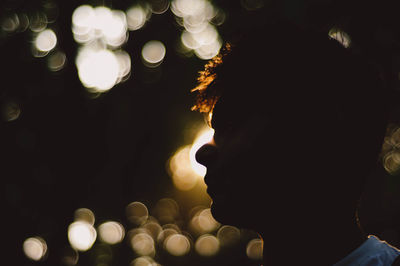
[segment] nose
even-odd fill
[[[208,143],[199,148],[195,155],[195,158],[197,162],[205,166],[205,167],[209,167],[213,165],[212,164],[216,162],[218,153],[217,147],[213,144],[210,144]]]

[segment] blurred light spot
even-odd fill
[[[103,92],[108,90],[112,88],[116,83],[119,77],[120,69],[120,65],[117,58],[113,52],[109,50],[105,49],[100,49],[89,46],[86,46],[78,51],[78,54],[76,58],[76,63],[79,77],[83,85],[92,91],[97,92]]]
[[[158,201],[155,206],[154,211],[153,209],[154,214],[162,224],[171,223],[175,221],[179,214],[179,207],[175,200],[174,200],[170,198],[163,198]]]
[[[170,1],[168,0],[149,0],[150,5],[152,13],[157,14],[161,14],[167,11],[169,7],[170,3]]]
[[[264,0],[241,0],[241,5],[246,9],[250,11],[258,9],[264,6]]]
[[[88,5],[82,5],[75,9],[72,16],[72,31],[74,35],[74,39],[79,43],[89,43],[95,40],[101,40],[106,44],[116,49],[126,42],[127,38],[127,31],[128,27],[126,15],[123,11],[117,10],[112,10],[104,6],[99,6],[94,8]]]
[[[197,57],[204,60],[208,60],[212,58],[218,54],[220,49],[222,46],[222,41],[218,38],[213,43],[205,45],[201,45],[200,47],[195,49],[195,53]]]
[[[95,219],[94,213],[89,209],[85,208],[78,208],[74,213],[74,220],[76,221],[80,221],[85,222],[91,225],[94,225]]]
[[[162,231],[162,227],[155,221],[149,221],[147,222],[140,227],[143,228],[151,235],[154,240],[157,240],[159,235]]]
[[[30,22],[28,16],[24,13],[23,13],[19,15],[19,29],[17,29],[21,32],[22,32],[28,29]]]
[[[180,231],[173,228],[164,228],[160,233],[157,238],[157,242],[161,244],[165,242],[166,239],[168,239],[168,237],[172,235],[180,233],[178,232]]]
[[[51,50],[56,46],[57,42],[57,38],[55,32],[50,29],[46,29],[38,34],[35,40],[35,44],[36,48],[40,51],[47,52]]]
[[[80,251],[86,251],[90,249],[94,243],[96,239],[97,234],[96,231],[92,225],[86,222],[81,221],[77,221],[69,225],[68,230],[68,239],[71,245],[71,246]]]
[[[38,237],[32,237],[27,239],[26,239],[23,244],[23,250],[26,256],[30,259],[36,261],[43,259],[47,252],[47,245],[45,241],[42,238]]]
[[[196,49],[200,47],[201,46],[193,37],[192,33],[188,32],[189,31],[184,30],[181,35],[181,41],[183,45],[189,49]]]
[[[129,204],[126,208],[126,214],[128,221],[136,225],[140,225],[144,223],[148,218],[149,213],[147,208],[145,204],[136,201]]]
[[[225,12],[223,10],[219,9],[214,12],[216,12],[214,17],[212,18],[211,23],[214,25],[220,26],[221,25],[225,22],[226,16]]]
[[[173,0],[171,4],[171,11],[177,16],[182,17],[189,16],[193,16],[199,14],[204,13],[208,1],[202,0]]]
[[[247,244],[246,251],[247,256],[252,259],[257,260],[261,260],[263,256],[263,244],[261,239],[253,239]]]
[[[131,60],[129,55],[127,52],[120,50],[116,51],[114,53],[118,62],[119,66],[118,80],[117,81],[118,83],[126,80],[126,79],[129,75],[131,71]]]
[[[395,174],[400,168],[400,153],[395,151],[391,151],[391,152],[386,153],[383,160],[383,164],[386,171],[391,174]]]
[[[348,48],[350,44],[351,43],[350,38],[348,34],[338,29],[334,28],[329,31],[329,36],[334,39],[336,40],[346,48]]]
[[[190,159],[190,152],[192,146],[188,145],[181,148],[173,155],[169,161],[169,168],[173,183],[176,188],[180,190],[186,191],[192,189],[196,185],[198,181],[201,177],[195,172],[191,166]]]
[[[100,239],[105,242],[109,244],[114,244],[118,243],[122,241],[125,235],[125,230],[123,226],[120,223],[112,221],[111,221],[103,223],[99,226],[98,230]]]
[[[165,249],[171,254],[175,256],[182,256],[186,254],[190,251],[190,243],[187,237],[181,234],[174,234],[172,235],[171,235],[165,240],[164,245]]]
[[[74,249],[68,246],[62,250],[61,260],[62,264],[68,266],[72,266],[77,264],[79,259],[79,253]]]
[[[106,21],[103,21],[102,28],[102,32],[105,38],[107,44],[113,47],[118,47],[122,45],[126,40],[127,22],[125,13],[121,11],[113,10],[110,15],[111,16],[108,16]]]
[[[217,229],[220,225],[212,216],[210,208],[208,208],[204,210],[199,213],[198,218],[199,227],[200,227],[202,231],[207,232],[211,232]]]
[[[146,22],[149,18],[150,13],[147,8],[143,7],[139,5],[135,5],[137,6],[133,6],[126,11],[127,21],[128,28],[132,31],[137,30],[143,27]]]
[[[201,236],[196,240],[195,247],[196,252],[202,256],[212,256],[216,254],[219,250],[219,241],[215,236],[207,234]]]
[[[66,54],[60,51],[56,51],[47,58],[47,62],[48,66],[51,71],[58,71],[62,69],[65,65],[66,61]]]
[[[153,67],[155,67],[161,64],[164,58],[166,53],[166,49],[163,43],[159,41],[155,40],[153,40],[148,42],[143,46],[142,51],[142,57],[146,66]]]
[[[40,32],[44,30],[47,26],[48,20],[47,21],[47,16],[43,13],[33,13],[30,18],[30,22],[29,26],[32,32]]]
[[[240,230],[237,228],[233,226],[228,225],[224,225],[219,229],[217,233],[217,237],[221,244],[219,245],[229,247],[227,246],[232,246],[239,242],[240,238]]]
[[[201,31],[193,34],[193,38],[201,45],[207,45],[211,44],[217,40],[219,35],[218,34],[218,33],[214,26],[213,26],[209,24]]]
[[[8,121],[13,121],[19,118],[21,111],[20,107],[16,102],[12,101],[9,101],[5,103],[4,104],[2,107],[2,114],[3,120]]]
[[[200,164],[196,161],[195,156],[196,153],[203,145],[212,141],[214,134],[214,129],[210,128],[205,128],[207,129],[202,130],[196,137],[190,149],[190,163],[192,168],[199,176],[204,177],[206,173],[206,167]]]
[[[18,16],[15,14],[12,15],[4,18],[3,18],[1,22],[1,29],[6,32],[13,32],[17,30],[20,24],[20,22]]]
[[[155,266],[159,265],[150,257],[146,256],[142,256],[133,260],[130,264],[130,266]]]
[[[130,241],[132,249],[139,255],[144,256],[154,256],[155,254],[155,250],[154,241],[152,237],[149,234],[145,233],[138,233],[132,237],[131,241]]]

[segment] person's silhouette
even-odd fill
[[[391,265],[399,251],[374,236],[368,237],[359,225],[357,215],[357,206],[367,175],[377,164],[386,126],[386,92],[381,84],[378,73],[367,62],[324,34],[313,32],[285,23],[277,23],[243,34],[234,44],[226,46],[223,52],[208,63],[199,77],[197,100],[193,109],[205,113],[215,131],[214,141],[200,148],[195,158],[208,169],[205,179],[208,194],[212,197],[212,214],[220,222],[253,229],[262,235],[264,248],[264,265]]]

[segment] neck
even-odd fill
[[[264,242],[264,266],[309,265],[323,265],[333,265],[349,254],[363,243],[367,237],[362,232],[358,225],[355,215],[349,215],[352,217],[343,217],[331,215],[324,215],[318,214],[318,216],[298,216],[301,220],[305,217],[312,217],[312,219],[307,218],[307,221],[291,221],[287,223],[280,222],[274,229],[264,233],[261,232]]]

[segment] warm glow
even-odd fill
[[[206,173],[206,167],[198,163],[195,158],[195,155],[199,148],[203,146],[203,145],[212,141],[214,134],[214,129],[210,128],[205,128],[207,129],[202,130],[196,137],[190,149],[190,163],[192,168],[196,173],[198,175],[202,177],[204,177]]]
[[[142,256],[137,258],[130,263],[130,266],[157,266],[160,264],[155,263],[155,261],[150,257],[146,256]]]
[[[117,58],[113,52],[109,50],[105,49],[100,49],[90,46],[86,46],[78,51],[78,54],[76,59],[76,63],[80,80],[84,86],[96,92],[102,92],[106,91],[110,89],[116,84],[119,77],[120,69],[120,64]]]
[[[207,234],[200,236],[197,240],[195,244],[195,249],[197,253],[203,256],[214,256],[219,250],[220,246],[219,241],[215,236]]]
[[[39,33],[36,37],[35,41],[35,45],[36,49],[42,52],[47,52],[51,50],[56,46],[57,42],[57,38],[55,33],[50,28]]]
[[[400,168],[400,153],[396,151],[392,151],[385,154],[383,161],[383,165],[386,171],[391,174],[395,174]]]
[[[181,234],[171,234],[164,242],[164,246],[167,251],[171,254],[175,256],[182,256],[186,254],[190,251],[190,243],[187,237]]]
[[[128,28],[132,31],[137,30],[143,27],[147,20],[149,16],[149,10],[139,5],[129,8],[126,12]]]
[[[136,225],[140,225],[144,223],[148,218],[149,213],[147,208],[145,204],[136,201],[129,204],[126,208],[126,214],[128,221]]]
[[[92,225],[86,222],[80,221],[79,221],[72,223],[68,228],[68,239],[71,245],[71,246],[80,251],[86,251],[90,249],[94,243],[96,239],[97,234],[96,231]]]
[[[21,109],[17,103],[13,101],[7,101],[2,107],[2,116],[3,120],[8,121],[13,121],[19,118],[19,117],[21,113]]]
[[[199,207],[195,207],[196,211],[191,220],[189,226],[193,233],[197,235],[201,235],[206,233],[210,233],[214,231],[220,227],[221,225],[215,220],[211,214],[210,208],[205,208],[201,206],[197,206]]]
[[[58,71],[62,69],[65,65],[66,61],[66,56],[63,52],[59,51],[57,51],[49,56],[47,60],[47,62],[48,66],[51,71]]]
[[[164,58],[166,53],[166,49],[163,43],[159,41],[155,40],[153,40],[148,42],[143,46],[142,51],[142,57],[147,66],[148,66],[152,67],[157,66],[162,62]]]
[[[228,225],[224,225],[218,230],[217,234],[217,238],[219,239],[221,246],[231,246],[239,242],[240,238],[240,230],[237,228],[233,226]]]
[[[199,47],[195,49],[195,53],[200,59],[207,60],[211,59],[217,55],[218,55],[219,52],[222,46],[222,42],[218,37],[215,41],[209,44],[202,45]]]
[[[191,146],[187,145],[178,150],[172,157],[169,162],[169,167],[174,185],[180,190],[186,191],[192,189],[197,183],[200,177],[193,169],[191,166],[190,154]]]
[[[186,191],[192,189],[197,184],[198,180],[204,177],[206,173],[206,167],[198,163],[195,159],[195,154],[200,147],[209,142],[212,141],[214,130],[210,128],[206,128],[199,133],[195,139],[192,145],[188,145],[181,148],[173,155],[169,161],[169,168],[172,180],[176,188],[180,190]]]
[[[252,259],[257,260],[261,260],[263,255],[263,244],[261,239],[253,239],[247,244],[246,251],[247,256]]]
[[[172,235],[180,233],[178,232],[180,231],[173,228],[164,228],[160,233],[157,238],[157,242],[161,244],[163,244],[168,237]]]
[[[181,41],[186,48],[191,49],[195,49],[200,48],[201,44],[197,42],[195,38],[194,39],[193,34],[185,30],[184,30],[181,35]]]
[[[126,15],[123,11],[117,10],[112,10],[107,7],[103,6],[96,7],[94,8],[88,5],[82,5],[75,9],[72,16],[72,30],[74,34],[74,39],[79,43],[88,43],[100,39],[104,41],[108,45],[115,48],[119,47],[124,44],[127,38],[127,30],[128,28]]]
[[[179,214],[179,207],[176,201],[170,198],[164,198],[159,200],[156,204],[155,208],[153,209],[153,213],[158,220],[163,224],[172,223],[175,221]]]
[[[155,247],[153,238],[148,234],[143,232],[142,233],[138,233],[133,236],[130,241],[132,249],[139,255],[144,256],[154,256],[155,252]]]
[[[32,237],[27,239],[26,239],[23,244],[23,250],[25,255],[30,259],[36,261],[43,259],[47,252],[47,245],[45,241],[42,238],[38,237]]]
[[[85,222],[91,225],[94,225],[95,221],[95,217],[93,212],[90,209],[86,208],[78,208],[74,213],[74,220],[76,221],[80,221]]]
[[[111,221],[101,224],[98,228],[99,236],[101,240],[109,244],[115,244],[121,242],[123,239],[125,234],[125,230],[123,226],[120,223],[112,221]]]

